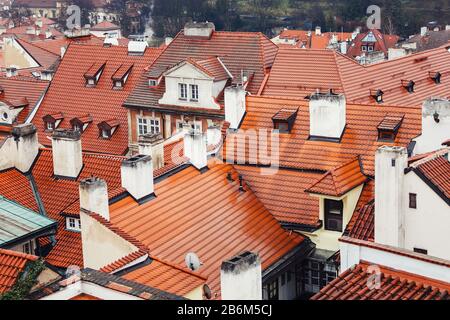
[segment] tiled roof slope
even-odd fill
[[[347,54],[350,57],[354,57],[362,55],[361,46],[363,43],[363,39],[371,32],[376,40],[374,44],[374,51],[380,51],[387,55],[388,49],[394,47],[399,40],[399,36],[395,35],[383,34],[377,29],[372,29],[364,33],[360,33],[353,39],[352,44],[348,47]]]
[[[60,55],[61,53],[61,47],[67,47],[71,43],[82,43],[87,44],[98,45],[103,46],[103,40],[94,36],[86,36],[84,37],[74,37],[76,38],[59,37],[55,39],[51,38],[52,39],[46,39],[34,41],[31,42],[33,45],[43,49],[45,49],[55,54]]]
[[[187,271],[180,267],[153,257],[151,263],[145,266],[136,269],[121,275],[122,278],[153,287],[178,295],[183,296],[202,286],[206,281],[206,279],[193,272]]]
[[[28,178],[16,169],[9,169],[4,171],[0,171],[0,195],[1,195],[18,203],[36,212],[39,212],[39,208],[35,197],[33,193],[32,187]]]
[[[366,179],[361,170],[359,158],[355,158],[329,171],[325,174],[316,182],[307,189],[306,192],[327,195],[339,197],[346,193],[355,187],[364,183]]]
[[[38,63],[43,70],[51,69],[50,68],[51,66],[60,59],[60,55],[54,53],[45,49],[40,48],[27,41],[23,39],[17,39],[17,41]]]
[[[375,204],[373,200],[366,204],[356,210],[353,215],[351,221],[347,226],[345,234],[352,238],[369,241],[374,241],[374,225],[375,213],[374,215],[375,208]]]
[[[156,198],[140,206],[129,197],[115,203],[110,208],[111,223],[146,245],[152,254],[177,265],[183,265],[185,254],[193,250],[204,263],[199,272],[206,277],[215,297],[220,297],[220,266],[222,261],[244,250],[257,251],[261,257],[263,270],[267,268],[287,253],[302,243],[303,239],[299,234],[290,234],[281,228],[277,221],[249,189],[244,192],[240,191],[236,172],[231,165],[210,163],[208,171],[201,173],[191,166],[178,173],[164,179],[155,185]],[[229,171],[235,181],[231,182],[226,177]]]
[[[33,120],[38,129],[40,142],[46,146],[50,145],[50,141],[47,137],[48,133],[44,132],[43,116],[57,112],[62,112],[65,117],[58,128],[69,128],[71,118],[80,117],[90,114],[93,119],[81,136],[83,150],[121,155],[127,151],[128,145],[128,129],[127,110],[121,106],[143,71],[145,65],[149,65],[159,53],[159,49],[148,48],[143,56],[128,55],[127,47],[116,46],[108,47],[73,43],[69,46],[38,112]],[[123,63],[133,64],[133,68],[122,90],[114,90],[111,77]],[[100,79],[95,87],[86,87],[84,75],[95,62],[107,63]],[[120,124],[110,139],[103,139],[99,137],[99,131],[97,124],[111,119],[117,119]]]
[[[104,31],[120,29],[120,27],[108,21],[105,20],[101,22],[93,26],[92,26],[90,30],[95,31]]]
[[[301,101],[265,97],[249,96],[247,100],[246,108],[247,112],[240,129],[269,130],[273,128],[272,117],[282,108],[299,108],[295,122],[290,133],[283,133],[279,135],[279,167],[286,168],[326,171],[330,170],[360,155],[364,175],[374,175],[374,158],[375,152],[381,145],[391,145],[392,143],[377,141],[378,133],[377,127],[387,113],[392,114],[406,114],[393,145],[406,147],[411,140],[421,133],[421,107],[410,108],[396,107],[382,105],[376,106],[351,104],[347,103],[346,127],[340,143],[308,140],[309,134],[309,105]],[[231,141],[233,134],[229,134],[226,141]],[[271,155],[270,144],[267,155]],[[223,155],[226,159],[226,147]],[[248,155],[245,159],[252,159]]]
[[[344,272],[313,296],[311,300],[450,300],[450,284],[401,271],[391,269],[386,267],[380,266],[381,272],[381,279],[380,288],[374,288],[371,290],[367,284],[371,282],[371,277],[373,277],[373,271],[370,271],[368,263],[360,263]]]
[[[24,98],[28,100],[29,105],[19,114],[18,121],[20,123],[24,122],[26,118],[36,105],[45,93],[49,85],[49,81],[43,81],[31,78],[23,77],[14,77],[8,78],[4,77],[0,77],[0,86],[4,91],[4,96],[0,100],[12,100]]]
[[[271,71],[270,75],[261,94],[265,96],[287,97],[301,99],[317,90],[324,91],[331,89],[338,93],[345,93],[348,103],[378,104],[370,94],[370,90],[383,90],[383,101],[380,105],[419,106],[428,98],[437,96],[444,97],[450,96],[450,53],[444,46],[431,50],[425,51],[400,58],[367,66],[363,66],[343,55],[331,50],[322,50],[287,48],[280,48]],[[402,85],[402,80],[411,80],[415,82],[414,93],[409,93]],[[441,72],[441,84],[436,84],[430,77],[430,72]]]
[[[419,160],[411,165],[413,169],[420,177],[424,179],[432,185],[441,197],[445,199],[450,205],[450,163],[448,159],[448,149],[446,155],[441,155],[433,154],[424,159]]]
[[[164,81],[156,88],[149,88],[148,83],[148,77],[156,78],[171,67],[188,58],[199,59],[206,59],[212,56],[218,56],[234,77],[233,81],[240,81],[240,75],[242,70],[254,74],[247,89],[252,93],[256,94],[263,81],[266,74],[266,69],[271,67],[278,49],[276,45],[260,33],[232,32],[224,32],[214,31],[210,39],[191,38],[184,35],[182,30],[165,49],[155,62],[149,67],[148,72],[144,73],[135,88],[124,104],[131,106],[157,107],[159,98],[161,97],[165,89]]]
[[[38,257],[10,250],[0,249],[0,295],[10,290],[14,285],[23,271],[24,271],[28,263],[32,261],[37,261]]]

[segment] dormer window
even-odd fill
[[[70,122],[74,131],[79,131],[77,132],[83,133],[91,122],[93,121],[92,117],[89,115],[87,115],[83,117],[75,118],[71,119]]]
[[[409,93],[413,93],[414,92],[414,88],[415,82],[411,80],[402,80],[402,85]]]
[[[383,96],[384,92],[380,89],[374,90],[371,89],[370,91],[370,95],[374,98],[376,102],[381,103],[383,102]]]
[[[439,84],[441,81],[441,73],[439,72],[429,72],[429,77],[437,84]]]
[[[338,200],[324,199],[324,212],[325,226],[325,230],[335,231],[342,232],[343,226],[343,200]]]
[[[44,122],[46,131],[52,131],[56,129],[64,118],[64,115],[60,112],[58,113],[50,114],[45,116],[42,118]]]
[[[109,139],[112,137],[114,133],[117,129],[119,125],[119,121],[115,119],[111,119],[111,120],[104,121],[100,123],[97,125],[99,129],[99,136],[104,139]]]
[[[78,218],[70,217],[66,217],[66,229],[72,231],[81,231],[81,220]]]
[[[272,120],[274,125],[274,129],[279,130],[280,133],[290,133],[295,122],[296,117],[297,115],[298,109],[280,109],[272,118]]]
[[[122,64],[116,71],[113,75],[112,77],[113,83],[113,88],[116,89],[122,89],[124,86],[129,76],[132,69],[133,65],[127,64]]]
[[[402,123],[404,116],[405,115],[386,115],[382,121],[380,123],[377,128],[378,130],[378,141],[393,142],[394,142],[399,129]]]
[[[86,86],[91,87],[95,86],[98,82],[106,64],[107,63],[100,63],[96,62],[90,67],[84,75],[86,82]]]
[[[366,52],[367,50],[367,46],[363,45],[362,47],[361,45],[361,51]]]
[[[373,52],[374,50],[373,46],[367,46],[367,51],[369,52]]]
[[[149,79],[149,86],[151,87],[155,87],[159,84],[158,83],[157,79]]]

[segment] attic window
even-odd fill
[[[97,84],[106,64],[107,63],[100,63],[96,62],[90,67],[84,75],[84,77],[86,81],[86,86],[91,87],[95,86]]]
[[[274,125],[274,129],[278,129],[280,133],[290,133],[294,124],[297,115],[298,109],[280,109],[272,118],[273,123]]]
[[[395,139],[404,117],[404,115],[386,115],[382,121],[380,123],[377,128],[378,130],[378,141],[393,142],[394,142]]]
[[[149,86],[152,87],[156,87],[158,83],[159,82],[155,79],[149,79]]]
[[[439,72],[429,72],[429,77],[437,84],[439,84],[441,81],[441,73]]]
[[[110,139],[113,135],[114,133],[117,129],[119,125],[119,121],[115,119],[111,119],[111,120],[104,121],[100,123],[97,125],[99,130],[99,137],[105,139]]]
[[[414,88],[415,82],[411,80],[402,80],[402,85],[409,93],[413,93],[414,92]]]
[[[73,130],[76,131],[80,131],[78,132],[83,133],[86,129],[89,124],[90,123],[94,120],[92,118],[90,115],[86,115],[86,116],[71,119],[70,122],[71,125]]]
[[[51,131],[56,129],[64,118],[64,115],[60,112],[58,113],[50,114],[45,116],[42,118],[44,122],[46,131]]]
[[[374,98],[376,102],[381,103],[383,102],[383,96],[384,92],[380,89],[376,90],[371,89],[370,91],[370,95]]]
[[[122,64],[116,71],[113,75],[112,77],[113,83],[113,88],[115,89],[119,89],[123,88],[128,78],[133,66],[132,64]]]

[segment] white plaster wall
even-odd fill
[[[221,291],[223,300],[262,300],[262,282],[261,265],[257,264],[256,266],[251,266],[248,270],[242,271],[238,273],[229,272],[225,272],[221,269]]]
[[[0,123],[7,124],[12,124],[15,120],[19,114],[23,109],[24,108],[15,108],[11,109],[5,104],[1,102],[0,103]],[[4,114],[8,115],[7,116],[5,120]]]
[[[341,97],[330,97],[332,98],[325,97],[317,99],[312,98],[309,103],[310,121],[310,135],[315,136],[335,138],[340,138],[346,123],[346,103],[345,99],[342,95]]]
[[[80,211],[81,224],[82,226],[82,243],[84,267],[92,268],[97,270],[104,266],[113,262],[139,249],[113,232],[85,213]]]
[[[405,187],[403,197],[405,212],[405,248],[409,250],[416,248],[424,249],[428,251],[428,255],[445,259],[450,260],[450,206],[443,201],[426,183],[413,172],[409,172],[405,177]],[[413,209],[409,208],[409,193],[417,193],[417,209]]]
[[[83,166],[81,140],[74,141],[70,140],[62,139],[57,139],[53,138],[52,140],[53,160],[54,174],[59,176],[70,177],[74,177],[74,178],[78,176]]]

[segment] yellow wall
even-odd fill
[[[192,300],[202,300],[203,298],[203,286],[200,286],[183,296],[186,298]]]
[[[14,39],[10,38],[5,38],[4,43],[3,53],[4,63],[4,67],[8,67],[13,66],[19,69],[35,67],[38,67],[39,65]]]
[[[333,251],[339,250],[339,244],[338,240],[341,236],[352,216],[355,209],[361,193],[363,186],[364,185],[360,185],[347,193],[341,197],[335,197],[319,195],[310,195],[317,197],[319,202],[319,219],[324,221],[324,200],[327,199],[338,200],[342,200],[344,209],[343,214],[343,231],[341,232],[325,230],[324,223],[320,229],[311,233],[301,232],[310,238],[316,245],[316,248],[321,249]]]

